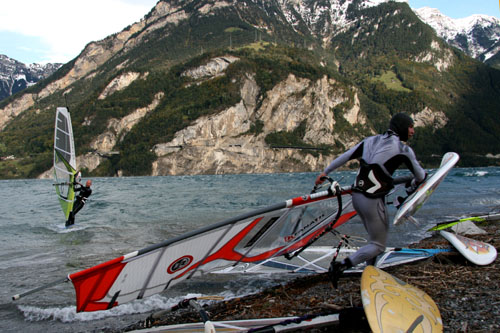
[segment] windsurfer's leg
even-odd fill
[[[383,199],[374,199],[365,197],[363,194],[354,192],[352,196],[353,207],[360,216],[369,235],[370,240],[368,244],[359,249],[356,253],[345,259],[340,262],[332,261],[330,265],[328,274],[334,288],[337,289],[338,281],[345,270],[365,261],[369,262],[373,262],[377,255],[384,251],[387,237],[388,227],[388,222],[384,203]]]
[[[75,216],[78,212],[84,206],[84,202],[81,201],[79,197],[78,197],[74,204],[73,209],[70,213],[67,221],[66,222],[66,226],[68,226],[73,225],[75,220]]]
[[[385,251],[387,238],[389,227],[385,204],[382,198],[378,199],[368,198],[360,193],[353,193],[353,206],[360,216],[369,235],[369,243],[361,248],[349,258],[353,266],[366,261],[371,262],[376,258],[376,256]]]
[[[68,215],[68,219],[65,224],[66,227],[70,226],[74,224],[74,216],[73,212],[70,212],[69,217]]]
[[[72,213],[75,215],[82,209],[85,203],[84,201],[83,201],[79,198],[80,199],[76,200],[74,205]]]
[[[338,281],[341,276],[345,270],[350,268],[352,267],[352,263],[351,263],[349,258],[345,258],[342,262],[338,262],[334,260],[330,263],[330,265],[328,273],[329,278],[334,288],[337,289],[338,285]]]

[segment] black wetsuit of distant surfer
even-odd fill
[[[74,204],[73,209],[70,213],[67,221],[66,222],[66,227],[70,226],[74,224],[74,220],[76,213],[82,209],[86,202],[87,198],[91,195],[92,191],[90,187],[92,183],[89,179],[84,187],[81,183],[77,183],[75,184],[80,186],[77,189],[75,186],[75,193],[79,193],[76,199]]]
[[[414,175],[411,186],[414,190],[426,177],[426,173],[417,161],[413,150],[401,141],[406,141],[414,134],[413,121],[407,114],[399,113],[392,117],[389,130],[383,134],[368,137],[332,161],[328,167],[316,178],[316,184],[322,183],[326,175],[344,164],[349,160],[360,159],[360,168],[353,187],[352,199],[353,207],[361,218],[369,236],[369,243],[341,262],[332,261],[329,272],[330,278],[334,287],[337,288],[337,281],[344,270],[363,262],[373,264],[376,256],[385,251],[389,225],[384,198],[393,187],[393,174],[400,165],[405,164]]]

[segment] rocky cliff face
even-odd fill
[[[296,77],[292,75],[268,92],[264,101],[257,103],[260,89],[253,77],[253,73],[248,73],[241,87],[241,99],[239,103],[215,115],[200,118],[192,125],[178,132],[172,141],[156,145],[153,149],[158,158],[153,167],[153,175],[244,173],[261,173],[281,171],[309,171],[322,169],[331,157],[315,157],[300,150],[291,148],[270,148],[265,142],[266,134],[279,131],[292,131],[301,123],[307,119],[307,126],[304,140],[312,145],[329,144],[335,140],[349,147],[360,138],[341,136],[335,133],[334,128],[336,122],[332,110],[336,105],[347,102],[349,94],[337,86],[335,81],[326,77],[313,81]],[[137,110],[124,118],[110,120],[106,131],[97,137],[90,145],[98,155],[111,154],[114,146],[127,131],[150,111],[154,110],[164,95],[159,92],[151,105]],[[197,79],[208,80],[223,74],[229,64],[239,59],[235,57],[227,56],[212,59],[202,66],[190,69],[182,74]],[[109,94],[122,89],[139,77],[133,73],[125,73],[111,83],[104,91]],[[366,124],[366,117],[360,112],[359,103],[355,94],[353,107],[342,116],[351,124]],[[95,159],[79,156],[79,166],[92,170],[98,166]],[[250,127],[256,120],[260,120],[264,125],[260,133],[249,133]]]
[[[353,106],[341,116],[352,125],[368,126],[366,116],[360,111],[359,102],[356,92],[351,102],[348,92],[338,86],[335,81],[326,77],[313,81],[289,75],[287,79],[274,87],[260,104],[257,99],[260,89],[253,77],[252,73],[248,73],[241,88],[241,100],[235,105],[215,115],[200,118],[192,125],[178,132],[172,141],[156,145],[153,150],[158,158],[153,165],[153,175],[250,173],[321,171],[334,156],[318,155],[317,157],[295,148],[273,148],[266,144],[265,139],[267,134],[280,131],[292,131],[301,123],[307,119],[307,125],[304,141],[313,145],[328,144],[339,142],[348,148],[361,140],[360,136],[339,135],[335,130],[336,120],[332,109],[342,103],[349,103]],[[140,109],[126,117],[110,121],[106,132],[101,135],[92,143],[92,147],[102,154],[110,153],[119,138],[127,131],[142,117],[157,106],[162,96],[160,93],[153,103],[145,109]],[[218,57],[209,61],[206,65],[187,70],[183,75],[188,75],[198,79],[210,79],[223,74],[227,64],[239,60],[234,57]],[[416,116],[416,126],[444,126],[447,120],[444,114],[426,109]],[[258,119],[265,125],[257,135],[249,132],[251,125]],[[81,156],[79,162],[91,170],[96,167],[87,156],[87,160]],[[132,79],[134,75],[123,75]],[[373,129],[367,130],[374,135]]]
[[[105,154],[109,154],[119,140],[124,135],[148,113],[156,108],[163,97],[164,93],[158,93],[151,104],[146,107],[138,109],[132,113],[120,119],[113,118],[109,120],[106,131],[98,136],[90,145],[98,153]]]
[[[343,101],[342,95],[337,99],[328,98],[328,94],[337,95],[329,87],[326,79],[314,82],[290,76],[271,91],[261,105],[257,109],[257,96],[259,88],[250,73],[245,80],[241,92],[242,100],[237,104],[214,116],[199,118],[195,124],[177,133],[172,142],[156,145],[154,151],[158,158],[153,167],[153,175],[198,174],[212,173],[216,174],[229,173],[262,173],[282,171],[307,171],[316,170],[324,164],[323,158],[317,159],[296,149],[272,149],[263,141],[267,133],[278,131],[291,131],[308,117],[310,108],[316,108],[318,112],[328,113],[329,117],[308,122],[309,126],[307,130],[308,141],[314,142],[327,140],[335,121],[331,115],[329,106]],[[259,119],[265,124],[261,134],[247,134],[254,119]],[[321,104],[311,98],[325,99]],[[323,131],[327,136],[321,136]]]

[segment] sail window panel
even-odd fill
[[[249,239],[245,239],[239,243],[235,250],[244,254],[248,257],[252,257],[271,249],[285,249],[295,243],[312,233],[331,221],[336,216],[338,209],[338,203],[336,198],[328,200],[322,200],[305,205],[291,208],[276,220],[271,217],[261,221],[262,227],[256,231],[257,240],[255,236]],[[271,220],[272,226],[265,225]],[[266,229],[264,233],[258,231]]]

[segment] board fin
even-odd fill
[[[406,219],[411,222],[417,226],[421,225],[420,224],[417,219],[410,215],[411,216],[407,216]]]

